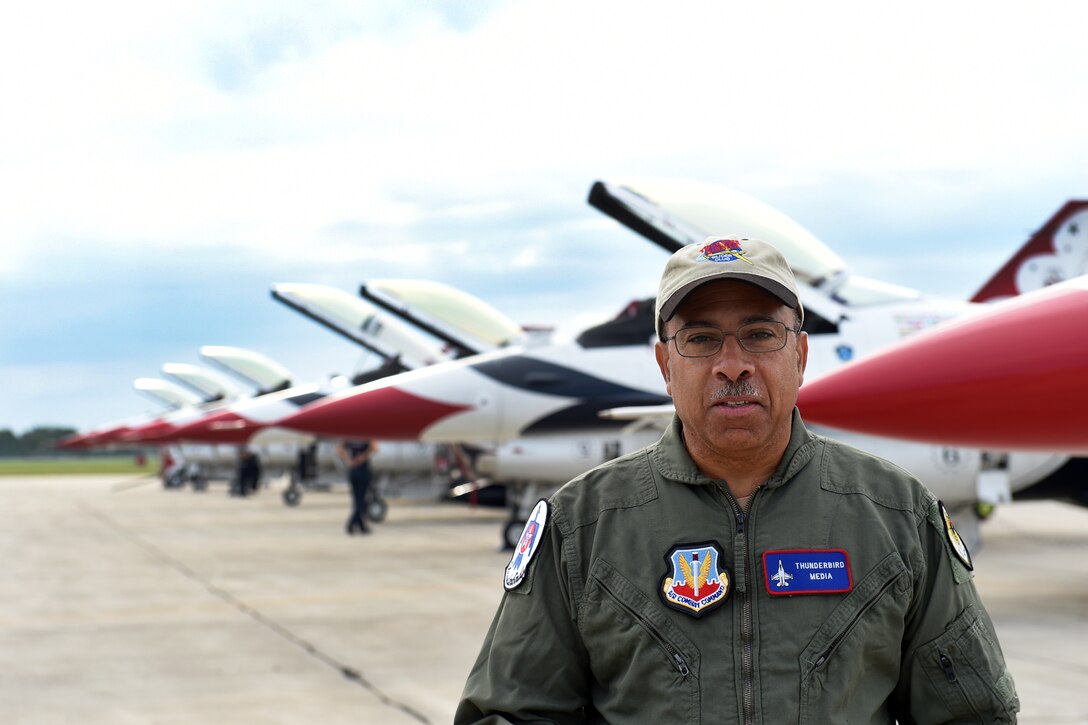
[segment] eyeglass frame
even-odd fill
[[[700,329],[706,328],[718,331],[722,336],[720,343],[716,350],[705,355],[688,355],[682,352],[678,343],[674,344],[678,355],[690,359],[702,359],[712,357],[718,354],[724,346],[725,338],[731,335],[736,337],[739,345],[744,351],[754,354],[777,352],[785,348],[788,342],[788,333],[800,334],[801,325],[795,328],[790,327],[780,320],[767,319],[769,320],[757,320],[743,324],[735,330],[727,331],[708,324],[701,324],[688,327],[683,327],[670,337],[661,337],[660,341],[666,344],[670,341],[676,341],[677,335],[685,330]],[[772,350],[750,350],[745,344],[739,334],[744,328],[755,325],[767,324],[769,323],[781,325],[787,334],[783,336],[781,346]]]

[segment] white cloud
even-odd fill
[[[779,205],[834,248],[872,240],[862,264],[897,258],[910,231],[965,227],[975,218],[1030,220],[1083,191],[1088,144],[1083,137],[1082,28],[1088,10],[1072,4],[997,6],[987,3],[694,4],[536,0],[486,3],[212,2],[174,4],[111,0],[90,5],[54,0],[0,11],[0,97],[7,111],[0,120],[1,280],[35,280],[49,294],[53,272],[42,255],[96,249],[102,265],[86,274],[118,274],[111,267],[152,248],[168,266],[182,254],[212,259],[223,248],[249,249],[257,263],[282,269],[379,270],[493,284],[492,296],[528,314],[540,313],[503,287],[528,268],[577,270],[571,249],[598,256],[592,244],[630,235],[585,208],[584,196],[594,178],[656,174],[726,183]],[[585,298],[571,305],[570,320],[588,305],[621,305]]]

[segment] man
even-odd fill
[[[345,440],[336,448],[340,458],[348,469],[350,486],[352,497],[352,510],[346,524],[345,530],[348,535],[354,535],[357,531],[361,534],[369,534],[370,530],[366,523],[367,497],[372,478],[372,470],[370,460],[377,452],[377,442],[370,440]]]
[[[256,493],[259,487],[261,474],[261,466],[259,457],[247,447],[241,446],[238,451],[237,489],[235,493],[240,496],[245,497]]]
[[[567,485],[535,511],[533,539],[506,569],[506,592],[458,707],[456,722],[807,723],[869,723],[1014,722],[1018,702],[990,621],[971,580],[971,560],[941,506],[921,484],[895,465],[808,432],[794,406],[807,361],[807,334],[799,331],[804,314],[791,270],[775,248],[753,239],[711,239],[676,252],[663,270],[657,302],[657,360],[677,413],[659,443],[592,470]]]

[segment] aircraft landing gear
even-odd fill
[[[165,477],[163,481],[164,488],[169,489],[179,489],[183,487],[185,483],[185,475],[184,471],[174,471]]]
[[[283,491],[282,496],[284,504],[290,507],[297,507],[300,503],[302,495],[302,490],[296,483],[292,482],[290,486]]]
[[[512,519],[504,526],[503,533],[503,544],[505,550],[513,550],[517,545],[520,540],[523,531],[527,523],[526,520]]]
[[[384,498],[376,497],[367,502],[366,512],[367,518],[377,523],[384,521],[388,510],[388,505]]]

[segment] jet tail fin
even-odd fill
[[[1088,273],[1088,200],[1070,200],[1057,211],[982,287],[971,299],[972,302],[985,302],[1018,295]]]

